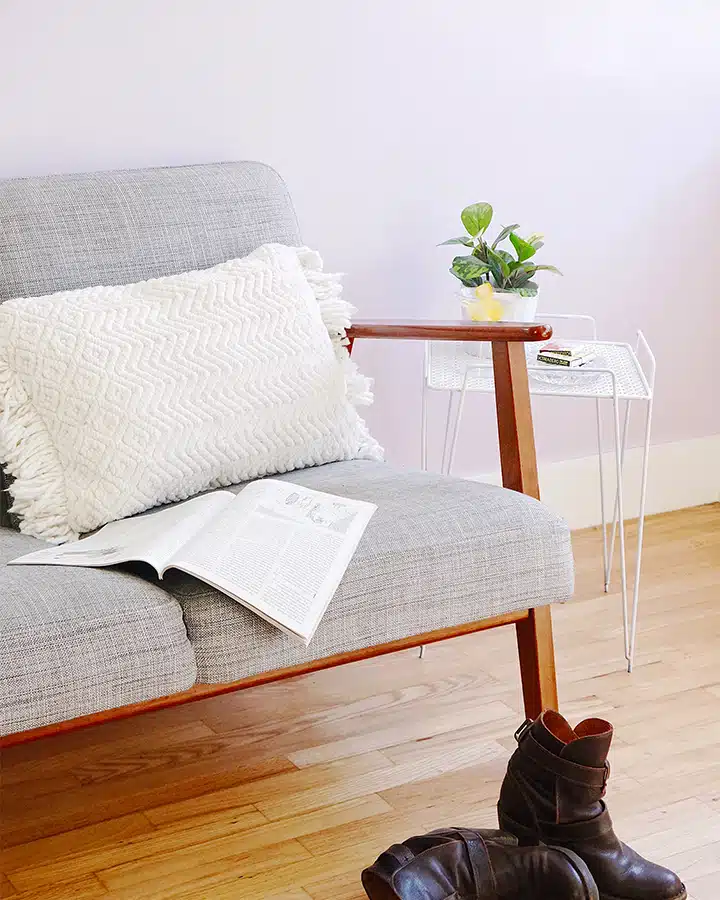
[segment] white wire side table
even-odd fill
[[[555,368],[536,361],[537,352],[543,344],[526,344],[530,393],[536,395],[583,398],[595,401],[600,499],[603,545],[604,590],[609,591],[615,542],[619,535],[620,572],[625,660],[631,673],[635,656],[649,451],[656,363],[654,355],[642,332],[638,330],[635,348],[627,343],[598,340],[594,317],[565,314],[540,314],[542,320],[561,320],[571,326],[575,324],[591,334],[590,338],[576,338],[578,343],[594,346],[595,360],[582,368]],[[467,392],[494,393],[492,359],[469,355],[466,343],[431,341],[425,343],[421,436],[421,466],[426,470],[428,463],[427,439],[428,429],[427,403],[429,391],[444,391],[449,393],[440,471],[449,474],[452,470]],[[623,479],[631,405],[639,402],[645,405],[644,437],[634,580],[631,603],[628,588]],[[616,486],[611,524],[607,522],[601,407],[602,400],[612,403],[613,437]],[[621,402],[624,406],[621,424]]]

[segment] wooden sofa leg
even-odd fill
[[[523,344],[497,341],[492,344],[500,454],[504,487],[540,499],[537,465],[525,349]],[[526,717],[534,719],[545,709],[557,709],[558,703],[550,606],[530,609],[528,618],[516,622],[518,649]]]
[[[531,609],[527,618],[516,622],[516,629],[525,712],[528,718],[534,719],[545,709],[558,709],[558,702],[551,614],[550,605]]]

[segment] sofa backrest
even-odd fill
[[[274,170],[258,162],[229,162],[177,167],[98,172],[0,180],[0,302],[13,297],[32,296],[95,285],[123,284],[210,266],[246,254],[267,241],[296,245],[300,242],[296,217],[286,186]]]
[[[122,284],[207,267],[245,255],[267,241],[298,246],[300,239],[296,217],[286,186],[276,171],[258,162],[227,162],[176,167],[124,170],[0,180],[0,302],[15,297],[34,296],[95,285]],[[4,493],[0,491],[0,524],[9,525]]]

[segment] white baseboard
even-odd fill
[[[650,449],[646,515],[720,501],[720,434],[702,438],[654,445]],[[543,502],[565,517],[573,530],[601,524],[598,464],[597,456],[593,456],[539,465],[540,490]],[[625,516],[631,518],[638,514],[642,456],[642,448],[631,448],[626,453],[624,488]],[[611,518],[615,487],[615,458],[613,452],[603,456],[607,518]],[[473,476],[473,480],[502,484],[499,472]]]

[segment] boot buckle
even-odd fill
[[[527,718],[522,724],[515,732],[514,737],[519,745],[529,731],[533,724],[534,720]]]
[[[605,761],[602,788],[601,796],[605,796],[606,790],[610,775],[610,765],[609,761]]]

